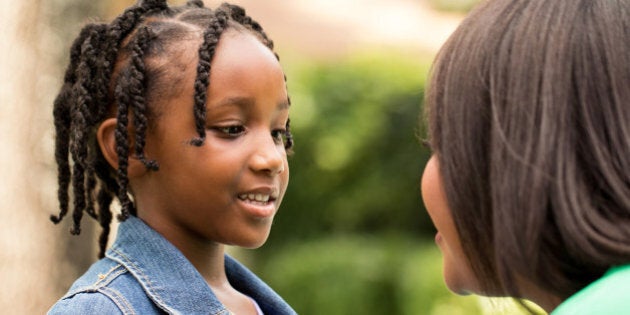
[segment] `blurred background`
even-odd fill
[[[436,52],[476,0],[241,0],[233,2],[244,6],[249,14],[261,23],[275,43],[288,79],[293,133],[296,141],[294,156],[290,158],[291,182],[268,242],[258,250],[228,249],[280,293],[300,314],[518,314],[522,312],[508,300],[456,296],[448,292],[442,281],[441,256],[433,241],[435,231],[423,207],[419,192],[420,176],[430,153],[418,143],[425,133],[420,118],[427,71]],[[56,226],[49,221],[49,215],[58,213],[53,147],[52,104],[68,62],[68,50],[83,24],[94,20],[109,21],[136,1],[39,0],[19,1],[2,0],[0,8],[0,110],[1,146],[0,219],[0,314],[42,314],[67,290],[69,286],[96,259],[96,235],[99,231],[86,216],[83,232],[79,237],[70,237],[68,219]],[[220,1],[206,1],[213,8]]]

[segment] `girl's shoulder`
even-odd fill
[[[611,268],[603,277],[592,283],[566,300],[555,310],[550,314],[555,315],[559,315],[600,314],[614,315],[619,314],[627,314],[630,309],[630,264]]]
[[[88,271],[75,281],[67,293],[49,309],[48,314],[141,314],[159,313],[159,311],[146,295],[141,285],[128,271],[123,265],[106,258],[93,264]]]
[[[84,292],[86,293],[78,293],[65,297],[54,304],[47,314],[50,315],[74,314],[78,315],[83,314],[130,314],[130,312],[126,312],[116,305],[114,301],[106,295],[94,292],[92,293]]]

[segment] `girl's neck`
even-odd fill
[[[212,288],[221,287],[228,284],[224,262],[224,245],[220,244],[191,244],[189,243],[184,246],[177,246],[184,255],[203,277]]]
[[[139,211],[139,217],[164,237],[182,253],[201,275],[211,287],[222,287],[228,283],[224,265],[224,245],[217,243],[208,241],[199,237],[193,237],[188,233],[182,231],[170,222],[156,221],[157,216],[153,216],[143,217]]]

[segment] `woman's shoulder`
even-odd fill
[[[552,312],[552,315],[562,315],[569,314],[573,315],[586,314],[606,314],[610,315],[621,314],[627,314],[630,307],[630,264],[622,266],[613,267],[601,278],[586,287],[572,296],[560,305],[557,309]]]

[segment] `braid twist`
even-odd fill
[[[108,25],[102,24],[97,26],[92,35],[97,41],[99,45],[98,50],[100,53],[97,60],[93,60],[97,75],[95,75],[93,88],[94,92],[94,100],[96,112],[90,124],[95,124],[103,120],[105,117],[109,99],[109,89],[111,73],[112,69],[110,65],[107,61],[104,53],[107,49],[108,31]]]
[[[147,11],[155,10],[160,11],[164,11],[169,10],[168,5],[166,0],[141,0],[139,4],[139,6],[143,8]]]
[[[204,8],[204,2],[201,0],[189,0],[188,2],[187,0],[186,6],[189,7]]]
[[[56,224],[60,222],[67,213],[69,204],[69,189],[71,172],[69,161],[69,154],[70,150],[69,145],[71,120],[70,117],[71,110],[74,106],[74,99],[73,86],[76,81],[76,68],[81,55],[81,48],[84,42],[91,33],[95,24],[89,24],[83,28],[79,35],[72,44],[70,52],[70,65],[66,71],[64,77],[64,83],[60,92],[54,101],[53,110],[54,123],[56,132],[55,147],[55,157],[58,167],[58,198],[60,206],[59,214],[50,216],[51,221]]]
[[[98,219],[99,223],[102,228],[98,241],[99,247],[99,252],[98,257],[100,258],[104,257],[105,252],[109,236],[111,222],[112,220],[112,214],[110,208],[113,198],[119,190],[119,185],[115,178],[110,174],[112,171],[102,155],[101,151],[97,151],[98,158],[96,160],[95,168],[98,176],[101,180],[101,185],[97,196],[97,200],[99,209],[99,214]]]
[[[98,256],[99,258],[103,258],[105,253],[105,248],[106,248],[109,236],[111,223],[112,219],[112,214],[109,210],[111,204],[113,199],[112,193],[105,189],[101,189],[98,194],[97,200],[100,210],[101,208],[100,214],[98,218],[100,226],[102,227],[102,231],[99,237],[98,241],[100,250]],[[103,210],[108,209],[105,211]]]
[[[289,150],[293,148],[294,143],[292,134],[290,130],[290,119],[287,119],[287,123],[286,123],[284,135],[285,137],[285,149]]]
[[[89,34],[81,46],[81,54],[85,57],[80,61],[76,70],[78,79],[75,85],[76,91],[76,101],[73,105],[71,116],[74,125],[71,127],[70,149],[72,157],[75,162],[73,167],[72,178],[72,186],[74,194],[73,226],[70,232],[75,235],[80,233],[80,222],[82,218],[83,211],[86,207],[85,170],[87,168],[88,152],[86,139],[88,131],[88,126],[92,125],[94,121],[92,113],[90,109],[94,107],[93,98],[90,92],[93,83],[92,78],[97,69],[94,61],[97,57],[98,51],[98,35],[99,31],[97,26],[93,26],[90,31]],[[87,211],[93,213],[93,209]]]
[[[145,73],[146,71],[143,57],[148,44],[154,35],[148,27],[142,26],[138,31],[134,42],[132,46],[133,53],[131,59],[130,75],[136,78],[131,82],[135,83],[129,87],[133,101],[132,103],[134,111],[134,125],[136,134],[135,141],[135,153],[138,159],[145,165],[147,169],[155,171],[159,170],[159,164],[154,160],[147,160],[144,153],[145,137],[147,128],[146,107],[145,93],[147,82]]]
[[[117,125],[115,131],[116,151],[118,158],[118,165],[117,174],[119,185],[118,196],[121,206],[121,213],[118,218],[121,220],[125,220],[129,215],[131,202],[128,195],[128,179],[127,172],[129,151],[128,134],[128,110],[130,101],[127,89],[119,82],[115,89],[115,93],[118,105],[117,118]]]
[[[84,108],[84,116],[88,116],[89,120],[86,126],[93,126],[103,119],[105,115],[107,105],[108,89],[107,90],[108,83],[102,74],[107,71],[103,64],[102,59],[103,43],[107,33],[107,25],[103,24],[99,24],[94,27],[91,33],[90,37],[94,50],[99,53],[93,57],[90,61],[92,73],[96,73],[93,79],[93,84],[89,88],[95,92],[92,98],[92,104],[89,109]],[[86,199],[86,211],[92,218],[97,219],[97,215],[94,208],[94,196],[97,183],[95,173],[96,150],[94,145],[86,145],[87,162],[85,166],[86,170],[86,189],[85,193]],[[92,113],[94,107],[97,111]]]
[[[294,142],[290,126],[290,118],[288,118],[285,126],[285,130],[284,134],[285,138],[285,148],[286,150],[290,150],[293,148]],[[290,96],[287,95],[287,100],[289,107],[291,104],[291,100]],[[285,85],[287,81],[287,79],[286,74],[285,76],[284,74]],[[294,151],[289,151],[290,154]],[[278,56],[276,53],[276,58],[278,58]]]
[[[247,27],[260,37],[265,45],[271,50],[278,59],[279,56],[273,51],[274,47],[274,43],[267,35],[264,31],[261,25],[246,14],[245,10],[241,7],[227,3],[223,3],[218,9],[229,14],[230,18],[240,24]]]
[[[225,12],[219,11],[214,19],[203,35],[203,42],[198,51],[199,59],[199,63],[197,67],[197,76],[194,85],[195,94],[194,97],[194,110],[195,124],[199,137],[191,139],[191,145],[200,146],[204,143],[206,135],[205,131],[207,90],[210,83],[209,78],[211,63],[213,57],[221,34],[226,27],[228,18]]]
[[[83,28],[70,50],[70,64],[64,76],[64,85],[54,103],[53,114],[55,118],[56,137],[55,156],[58,166],[58,197],[61,209],[57,216],[51,215],[51,220],[58,224],[68,212],[69,204],[69,186],[72,185],[74,197],[72,234],[80,234],[80,222],[84,210],[93,218],[97,217],[94,207],[94,191],[97,185],[95,174],[95,150],[89,147],[87,139],[93,126],[105,116],[108,100],[108,87],[116,58],[118,54],[119,44],[135,27],[146,12],[168,9],[165,1],[144,1],[139,5],[128,9],[108,26],[104,24],[90,24]],[[68,155],[71,155],[74,163],[71,171]],[[100,52],[105,50],[105,57],[101,58]]]
[[[280,60],[279,56],[274,50],[274,43],[267,35],[260,24],[247,15],[245,11],[242,7],[226,3],[223,3],[218,9],[227,13],[231,19],[248,28],[258,35],[261,40],[273,53],[277,60]],[[287,120],[284,134],[285,138],[285,149],[292,149],[293,145],[293,137],[290,131],[290,120]],[[291,103],[290,98],[288,98],[289,106]],[[286,80],[286,74],[284,78]]]
[[[121,42],[133,31],[147,10],[146,4],[145,6],[137,6],[129,8],[113,21],[107,32],[104,45],[105,49],[105,56],[102,65],[103,71],[102,75],[105,82],[111,82],[111,77],[113,72]],[[109,83],[105,86],[109,88]],[[152,2],[148,0],[149,4]]]

